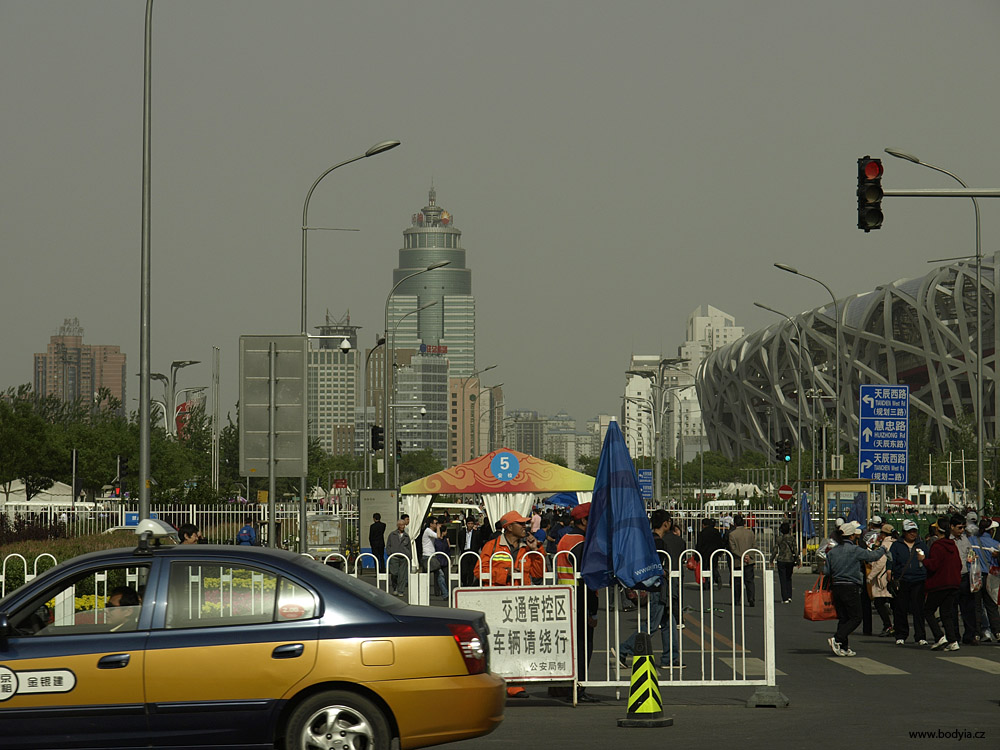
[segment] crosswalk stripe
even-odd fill
[[[748,677],[763,676],[766,674],[765,665],[763,659],[747,657],[745,660],[746,670],[743,670],[743,664],[744,660],[742,658],[720,657],[720,660],[727,665],[730,669],[734,669],[741,674]],[[786,676],[788,674],[779,669],[776,669],[776,676]]]
[[[838,663],[867,675],[884,675],[909,674],[909,673],[892,666],[864,657],[828,657],[829,660]]]
[[[940,660],[951,662],[960,665],[993,674],[1000,674],[1000,662],[979,657],[962,657],[940,656]]]

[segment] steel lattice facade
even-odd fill
[[[834,302],[760,330],[712,353],[697,370],[696,385],[711,448],[733,458],[750,449],[770,455],[773,442],[787,438],[807,450],[820,447],[823,420],[833,426],[839,392],[842,441],[851,452],[857,452],[859,384],[909,384],[911,419],[918,413],[926,414],[933,441],[943,447],[959,413],[974,414],[976,387],[976,263],[964,261],[935,269],[924,277],[879,286],[873,291],[837,301],[841,323],[841,388],[836,387],[836,310]],[[981,270],[984,418],[987,441],[995,437],[996,394],[995,257],[983,257]],[[829,449],[834,447],[832,431],[827,438]],[[801,430],[798,421],[801,396]]]

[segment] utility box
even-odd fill
[[[341,520],[339,515],[331,513],[308,513],[307,518],[307,549],[308,553],[317,557],[324,557],[329,554],[342,552]]]

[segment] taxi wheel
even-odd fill
[[[368,699],[347,691],[327,691],[311,697],[298,706],[290,717],[285,738],[284,750],[388,750],[390,742],[388,725],[382,711]]]

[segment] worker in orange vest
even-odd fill
[[[543,554],[527,554],[531,552],[539,553],[540,545],[536,537],[528,533],[526,525],[531,521],[514,510],[502,515],[500,520],[501,532],[483,545],[475,572],[476,578],[482,578],[482,571],[488,571],[487,577],[482,580],[483,585],[530,585],[532,578],[543,578],[545,565]]]
[[[542,578],[544,574],[544,559],[542,554],[527,554],[531,552],[538,552],[540,547],[539,540],[526,530],[531,520],[514,511],[510,511],[502,516],[498,523],[500,530],[496,536],[483,545],[475,570],[476,577],[482,579],[482,584],[503,586],[514,585],[531,585],[531,578]],[[508,698],[525,698],[529,696],[523,686],[508,686],[506,690]],[[482,578],[483,571],[488,571],[486,578]],[[512,575],[519,572],[520,576]]]

